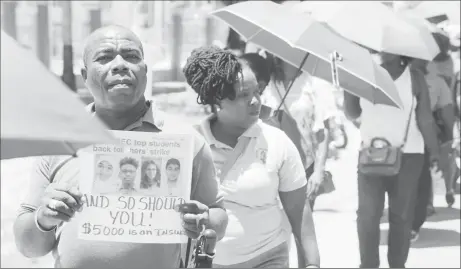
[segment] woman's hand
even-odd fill
[[[308,181],[307,186],[307,198],[310,199],[314,199],[317,194],[321,185],[323,182],[324,178],[324,174],[323,172],[315,171],[311,176]]]
[[[188,203],[184,204],[179,207],[177,211],[181,213],[180,217],[182,221],[182,225],[185,230],[188,237],[195,239],[199,237],[201,233],[209,223],[209,207],[197,201],[191,201]]]

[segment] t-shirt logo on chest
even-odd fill
[[[267,156],[267,152],[268,150],[264,148],[258,148],[256,151],[256,157],[264,164],[266,164]]]

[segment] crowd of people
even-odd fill
[[[142,44],[136,35],[124,27],[112,25],[98,29],[88,37],[84,50],[83,78],[94,99],[88,110],[103,120],[111,130],[154,132],[176,132],[180,129],[194,137],[194,154],[192,174],[191,199],[197,206],[198,212],[180,215],[184,228],[189,238],[196,238],[202,233],[197,221],[217,232],[218,239],[213,267],[230,268],[278,268],[289,267],[290,244],[294,243],[298,251],[298,268],[320,268],[320,258],[313,218],[315,199],[321,193],[332,191],[331,176],[325,167],[336,123],[338,107],[333,92],[335,88],[328,83],[315,78],[268,52],[250,52],[240,55],[216,46],[206,46],[195,49],[189,57],[183,70],[187,82],[196,93],[199,104],[216,106],[217,110],[198,125],[192,126],[160,111],[144,97],[147,70]],[[432,207],[432,179],[438,175],[445,179],[447,205],[453,205],[455,180],[460,173],[454,161],[459,154],[460,75],[454,73],[450,50],[460,48],[451,46],[443,34],[435,36],[441,52],[432,63],[383,52],[370,51],[376,60],[393,78],[403,102],[403,109],[370,103],[344,91],[344,114],[361,130],[362,150],[388,143],[403,150],[401,166],[395,175],[373,175],[358,169],[358,216],[357,223],[361,268],[379,268],[380,220],[383,212],[386,192],[389,197],[389,231],[388,260],[391,268],[404,268],[412,240],[416,240],[421,226]],[[80,268],[85,267],[120,268],[181,267],[181,246],[177,244],[151,244],[87,241],[77,238],[79,212],[82,208],[82,195],[78,189],[79,161],[76,157],[70,159],[66,156],[40,157],[31,174],[29,190],[14,226],[17,247],[26,257],[41,257],[53,251],[56,267]],[[151,169],[158,170],[154,162]],[[293,233],[295,242],[289,241]]]

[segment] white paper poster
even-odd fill
[[[113,131],[114,136],[120,140],[118,145],[94,145],[83,150],[78,154],[81,160],[80,187],[86,201],[80,219],[79,238],[87,240],[145,243],[184,243],[188,241],[181,223],[179,214],[174,207],[190,199],[193,156],[193,139],[188,135],[122,131]]]

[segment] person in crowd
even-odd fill
[[[300,133],[301,147],[300,153],[303,157],[306,173],[308,180],[308,188],[307,188],[310,205],[313,209],[317,194],[324,180],[326,172],[325,167],[328,156],[329,146],[332,137],[330,127],[334,124],[335,108],[335,101],[329,89],[320,83],[315,83],[316,79],[312,78],[307,72],[299,72],[297,67],[273,55],[268,55],[268,59],[271,69],[271,79],[267,89],[263,95],[263,103],[275,110],[279,107],[287,91],[289,91],[280,109],[282,110],[294,119]],[[292,80],[294,84],[288,89]]]
[[[450,54],[451,44],[449,35],[444,31],[440,29],[432,34],[441,52],[427,65],[428,72],[437,74],[443,78],[449,87],[452,85],[455,78],[455,68],[453,59]]]
[[[88,38],[84,46],[82,76],[88,89],[94,98],[94,103],[89,105],[89,112],[103,120],[111,130],[120,130],[156,133],[178,131],[191,134],[193,141],[192,179],[190,201],[198,206],[198,214],[188,213],[180,215],[187,236],[196,239],[202,230],[202,224],[216,231],[218,239],[223,237],[227,224],[227,215],[222,202],[222,196],[218,194],[219,187],[209,147],[201,135],[187,125],[155,108],[153,103],[145,100],[144,95],[147,79],[147,72],[142,44],[138,37],[131,31],[121,26],[111,25],[96,29]],[[71,156],[41,157],[32,172],[29,189],[14,225],[14,231],[17,247],[25,257],[40,257],[52,252],[56,268],[149,268],[153,266],[161,268],[179,268],[181,244],[155,244],[89,241],[78,238],[78,230],[82,221],[77,211],[83,210],[82,194],[79,190],[80,160]]]
[[[460,150],[461,144],[461,122],[460,118],[461,104],[461,76],[459,71],[458,70],[456,77],[456,82],[457,82],[454,86],[454,97],[456,106],[456,110],[457,119],[455,123],[455,127],[453,133],[453,145],[455,162],[457,162],[457,178],[455,175],[455,179],[453,182],[453,189],[457,189],[456,188],[457,179],[459,179],[460,169],[460,162],[461,148]]]
[[[261,104],[260,93],[264,90],[246,60],[237,58],[232,52],[212,46],[195,49],[189,57],[184,68],[184,72],[187,82],[198,95],[198,103],[206,105],[216,104],[219,108],[217,113],[212,115],[195,127],[204,135],[211,147],[214,161],[221,183],[225,206],[229,215],[229,224],[224,239],[218,243],[213,267],[266,268],[278,268],[287,267],[289,262],[289,250],[282,224],[282,214],[278,200],[279,196],[293,230],[294,235],[302,249],[303,267],[319,267],[320,261],[311,209],[305,205],[306,197],[306,176],[300,156],[292,141],[280,130],[264,123],[259,118]]]
[[[141,169],[142,174],[141,178],[140,189],[145,192],[148,193],[154,194],[157,190],[161,188],[161,175],[160,170],[158,166],[155,161],[151,159],[148,159],[143,161]]]
[[[447,203],[451,206],[454,202],[454,191],[452,187],[452,181],[450,177],[453,173],[456,165],[451,155],[451,151],[453,136],[453,131],[455,119],[454,112],[454,107],[452,102],[450,89],[444,78],[435,72],[429,72],[427,67],[428,62],[424,60],[416,59],[412,61],[411,67],[418,69],[425,74],[425,78],[427,83],[429,94],[431,109],[433,113],[440,116],[440,120],[443,124],[439,130],[442,134],[438,137],[443,137],[445,142],[440,144],[441,152],[440,157],[440,161],[442,173],[445,180],[446,190],[446,197]],[[430,156],[429,151],[426,147],[425,152],[425,159],[423,169],[420,176],[415,214],[413,222],[411,239],[414,243],[418,238],[420,229],[428,216],[432,213],[433,208],[431,196],[433,197],[432,182],[432,178],[430,168]]]
[[[305,72],[297,75],[298,69],[290,64],[270,54],[260,51],[259,53],[267,56],[266,65],[269,69],[269,74],[261,77],[263,81],[262,84],[269,86],[262,96],[263,106],[268,112],[263,111],[260,116],[263,121],[284,131],[295,145],[299,152],[305,168],[306,176],[308,180],[307,195],[310,208],[314,210],[315,199],[322,191],[327,192],[334,190],[331,184],[326,186],[324,181],[329,172],[325,171],[325,165],[329,154],[329,145],[331,141],[330,128],[334,120],[335,102],[327,84],[315,83],[315,79]],[[291,245],[291,227],[285,213],[283,224],[286,231],[288,244]],[[255,74],[267,74],[261,63],[255,66],[254,70],[261,70]],[[297,244],[299,266],[302,267],[302,248]],[[294,82],[281,107],[283,97],[292,79]],[[249,53],[242,56],[252,62],[250,57],[246,55],[255,55],[255,53]],[[274,111],[280,106],[280,111]],[[257,60],[257,56],[251,57]]]
[[[137,170],[139,166],[138,161],[135,159],[130,157],[126,157],[121,159],[119,164],[120,168],[119,177],[121,181],[121,186],[118,192],[123,195],[134,195],[138,192],[137,191],[134,187],[134,185],[136,177]]]
[[[423,168],[424,160],[424,146],[428,147],[431,165],[437,168],[440,155],[440,150],[434,126],[427,86],[423,73],[416,69],[409,69],[410,59],[403,56],[370,50],[376,62],[386,69],[394,80],[403,103],[402,109],[389,106],[377,105],[344,91],[344,105],[346,116],[353,120],[360,117],[360,129],[363,148],[382,147],[385,141],[395,147],[401,147],[403,154],[400,168],[396,176],[381,176],[365,173],[359,169],[358,174],[358,215],[357,224],[361,262],[360,267],[365,268],[378,268],[380,264],[379,250],[380,240],[380,221],[383,211],[386,191],[389,198],[389,223],[388,260],[390,268],[404,268],[409,253],[412,223],[418,188],[419,178]],[[384,142],[377,145],[370,143],[376,138],[380,138]]]
[[[432,33],[440,49],[440,53],[434,58],[434,60],[427,64],[426,69],[429,74],[437,75],[443,78],[450,89],[451,97],[451,104],[444,109],[437,109],[434,113],[435,118],[438,128],[439,139],[442,144],[441,166],[444,176],[446,188],[446,201],[449,206],[453,205],[454,201],[454,181],[459,175],[459,169],[456,167],[454,155],[452,154],[453,134],[453,129],[446,125],[447,121],[447,117],[453,118],[453,113],[455,113],[455,101],[453,98],[454,84],[456,84],[456,80],[455,63],[452,56],[450,39],[449,34],[442,30]],[[435,213],[433,205],[433,195],[431,195],[429,207],[430,213]]]

